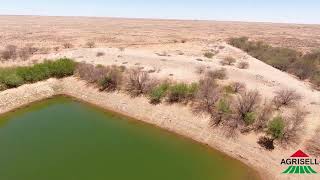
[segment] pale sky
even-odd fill
[[[39,15],[62,16],[91,16],[114,17],[143,18],[187,19],[208,20],[246,21],[271,22],[298,23],[303,23],[320,24],[320,0],[219,0],[131,0],[44,0],[0,0],[0,14],[5,15]]]

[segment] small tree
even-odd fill
[[[295,144],[299,143],[300,139],[300,136],[304,129],[304,123],[307,113],[300,108],[296,108],[292,113],[292,114],[286,117],[285,120],[286,127],[285,127],[283,132],[283,136],[281,139],[281,143],[286,144],[284,145],[291,144]]]
[[[197,112],[206,112],[212,114],[215,107],[216,102],[218,101],[221,95],[221,91],[216,84],[213,79],[207,77],[203,79],[201,79],[199,85],[199,89],[197,92],[196,97],[196,101],[194,104],[194,110]]]
[[[283,106],[288,106],[295,103],[303,98],[302,97],[302,96],[295,92],[297,91],[293,90],[287,89],[283,89],[275,92],[276,96],[274,97],[273,102],[274,102],[277,109],[281,108]]]

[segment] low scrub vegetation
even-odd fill
[[[95,42],[91,41],[90,41],[86,43],[86,47],[88,48],[92,48],[96,47],[96,46]]]
[[[320,157],[320,140],[319,142],[320,134],[320,129],[319,127],[316,131],[315,135],[308,141],[306,145],[306,149],[310,155],[317,157]]]
[[[158,104],[163,102],[170,103],[180,103],[185,104],[191,107],[194,113],[202,113],[210,115],[210,127],[220,127],[227,137],[234,137],[239,133],[243,133],[256,132],[264,135],[257,140],[257,143],[266,149],[270,150],[274,149],[276,145],[293,145],[299,143],[304,127],[304,120],[307,113],[296,107],[290,111],[279,110],[280,107],[286,108],[292,104],[297,104],[302,99],[293,90],[282,90],[275,92],[275,96],[273,101],[265,100],[264,102],[259,92],[255,90],[246,90],[245,85],[238,82],[234,82],[224,87],[219,84],[219,79],[226,78],[225,70],[209,70],[202,74],[199,83],[190,83],[162,81],[157,79],[151,78],[149,73],[141,68],[126,69],[120,66],[109,66],[95,65],[84,63],[76,63],[69,59],[64,58],[56,61],[48,61],[29,67],[24,67],[6,68],[0,69],[0,90],[17,87],[25,83],[40,81],[52,77],[59,78],[75,74],[79,78],[91,84],[93,84],[101,91],[114,91],[118,90],[127,93],[133,97],[140,96],[146,96],[151,104]],[[313,149],[318,149],[316,145]]]
[[[249,63],[247,62],[242,61],[238,63],[237,67],[240,69],[248,69],[249,67]]]
[[[220,64],[224,66],[227,65],[231,66],[234,65],[235,61],[236,63],[236,59],[232,57],[228,56],[229,57],[225,57],[222,61],[221,59]]]
[[[211,52],[206,52],[202,55],[204,55],[204,57],[212,59],[210,58],[214,58],[212,57],[216,55],[215,54]]]
[[[64,58],[53,61],[45,61],[45,62],[28,67],[24,67],[4,68],[0,69],[0,84],[2,84],[2,89],[3,87],[10,88],[18,87],[19,86],[26,83],[31,83],[47,79],[52,77],[59,78],[72,75],[74,73],[75,67],[75,63],[70,59]]]
[[[295,92],[297,91],[293,90],[287,89],[283,89],[275,92],[276,95],[273,100],[276,107],[278,109],[284,106],[288,106],[294,104],[298,101],[302,99],[302,96]]]
[[[167,82],[165,82],[153,88],[152,89],[149,94],[149,99],[151,104],[157,104],[161,103],[164,98],[165,98],[170,87],[170,84]]]
[[[315,86],[319,87],[320,85],[319,81],[320,67],[320,51],[316,51],[304,54],[295,50],[286,48],[278,47],[273,47],[264,43],[260,41],[251,41],[246,37],[242,37],[238,38],[233,38],[229,39],[229,44],[234,46],[243,50],[252,56],[276,68],[296,75],[299,79],[304,80],[309,79]]]
[[[168,94],[167,101],[171,103],[183,102],[187,102],[192,99],[193,99],[198,89],[198,84],[196,83],[188,84],[182,83],[178,83],[171,86],[170,87],[168,91]]]

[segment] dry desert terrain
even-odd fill
[[[320,92],[312,88],[308,82],[304,82],[291,75],[276,69],[227,44],[226,39],[232,37],[247,36],[255,40],[263,40],[275,46],[288,47],[304,51],[310,51],[320,47],[320,25],[310,25],[230,22],[199,21],[157,20],[105,18],[71,17],[10,16],[9,16],[0,16],[0,49],[10,44],[20,47],[30,44],[44,51],[35,54],[29,61],[9,61],[0,63],[1,67],[17,65],[30,65],[46,58],[51,59],[62,57],[71,58],[78,62],[106,65],[116,65],[130,67],[139,67],[152,72],[151,76],[163,79],[169,78],[174,81],[197,82],[202,76],[196,71],[201,67],[207,69],[216,69],[225,68],[227,73],[227,79],[218,81],[222,84],[227,84],[231,82],[240,82],[245,83],[248,89],[257,90],[267,99],[272,99],[275,91],[282,89],[293,89],[303,97],[299,105],[309,112],[306,119],[304,135],[301,142],[293,147],[277,148],[273,151],[266,151],[256,143],[259,134],[253,133],[241,135],[235,139],[228,139],[216,130],[211,130],[208,126],[208,116],[195,116],[184,106],[162,104],[156,107],[147,103],[146,98],[141,97],[133,99],[124,94],[118,93],[112,93],[108,94],[99,92],[93,88],[86,88],[83,82],[73,77],[60,80],[50,80],[32,85],[25,85],[16,89],[0,92],[0,113],[6,112],[26,103],[48,97],[62,92],[84,100],[134,117],[189,137],[218,149],[256,168],[268,179],[290,179],[295,177],[280,174],[283,169],[280,165],[281,158],[289,157],[296,149],[304,149],[307,141],[312,138],[320,124]],[[223,66],[218,62],[228,56],[234,57],[238,62],[243,61],[249,63],[249,69],[240,69],[235,66]],[[207,51],[214,51],[218,53],[212,58],[203,57],[203,53]],[[96,48],[88,48],[84,46],[89,40],[96,43]],[[67,42],[73,44],[71,48],[64,48],[63,44]],[[104,56],[96,57],[97,52],[103,52]],[[140,103],[141,110],[136,111],[135,107]],[[315,177],[301,176],[302,179],[311,179]],[[14,94],[21,95],[13,99]],[[36,90],[32,93],[30,89]],[[145,116],[150,113],[150,117]],[[71,82],[74,86],[70,87]]]

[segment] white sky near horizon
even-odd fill
[[[87,16],[110,17],[146,18],[178,19],[207,20],[245,21],[266,22],[297,23],[312,24],[320,24],[320,1],[316,0],[218,0],[156,0],[89,0],[57,0],[53,1],[45,0],[0,0],[0,15],[38,15],[61,16]]]

